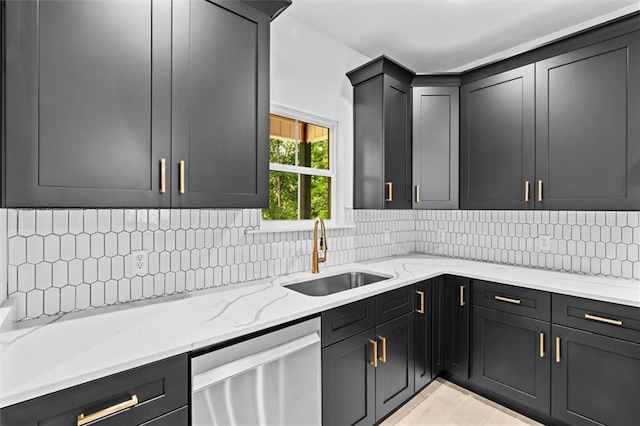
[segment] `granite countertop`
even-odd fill
[[[0,387],[0,408],[179,354],[202,348],[297,319],[435,276],[450,274],[640,307],[640,281],[597,277],[547,271],[479,262],[422,255],[389,258],[322,269],[320,276],[331,275],[349,270],[369,271],[389,275],[392,279],[326,296],[318,297],[306,296],[283,287],[283,285],[318,277],[307,272],[165,297],[15,324],[1,332]]]

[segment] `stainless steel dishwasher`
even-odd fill
[[[320,317],[309,320],[198,356],[191,358],[192,398],[192,425],[197,426],[228,425],[321,425],[321,364]]]

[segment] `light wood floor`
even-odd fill
[[[530,419],[445,380],[438,378],[381,424],[383,426],[406,425],[416,425],[495,426],[519,426],[532,425],[541,426],[540,424]]]

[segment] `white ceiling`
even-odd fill
[[[640,0],[610,0],[588,1],[566,0],[495,0],[491,1],[427,0],[402,1],[362,0],[293,0],[293,4],[284,13],[372,59],[384,54],[418,73],[463,71],[528,50],[564,36],[640,9]]]

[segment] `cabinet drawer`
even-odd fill
[[[27,425],[32,426],[45,424],[49,426],[77,426],[79,414],[89,415],[103,411],[105,418],[95,423],[101,426],[116,426],[140,424],[163,415],[188,404],[188,369],[187,358],[185,354],[120,373],[4,408],[0,415],[0,423],[10,425],[20,426]],[[106,409],[128,401],[134,402],[134,396],[139,400],[137,404],[110,415],[106,415]]]
[[[324,347],[374,327],[375,325],[375,297],[369,298],[342,306],[323,312],[321,316],[322,338],[322,347]]]
[[[415,294],[413,285],[409,285],[398,289],[381,294],[376,297],[376,324],[380,324],[387,321],[391,320],[413,311],[414,306]]]
[[[545,321],[550,321],[551,303],[551,294],[547,292],[514,286],[483,281],[478,280],[474,280],[473,290],[474,294],[473,299],[473,304],[500,311]]]
[[[575,328],[634,342],[640,344],[640,308],[593,300],[564,295],[554,294],[552,318],[553,323]]]

